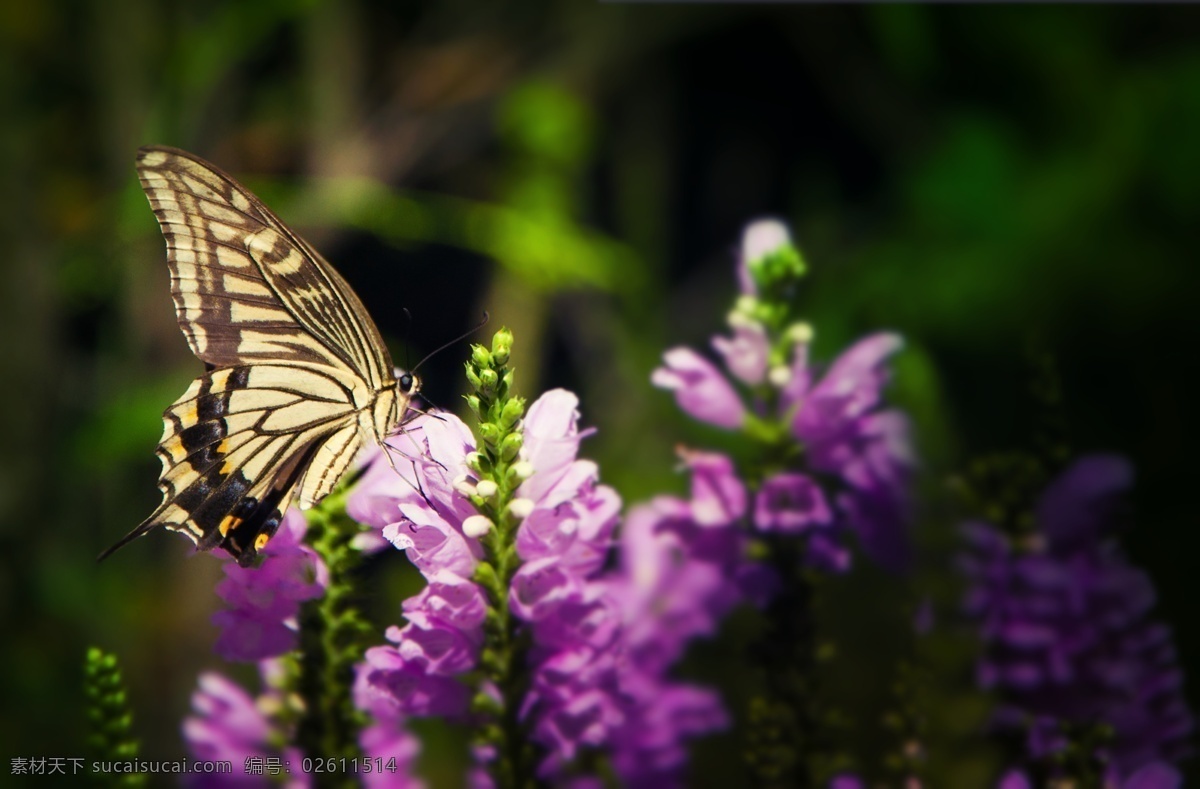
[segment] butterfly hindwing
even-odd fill
[[[202,550],[220,546],[246,564],[271,535],[297,492],[310,487],[306,477],[322,480],[340,477],[345,465],[335,470],[313,461],[323,456],[347,465],[361,444],[354,392],[342,385],[335,375],[310,368],[264,364],[212,370],[194,381],[187,391],[164,414],[164,432],[157,453],[163,465],[159,485],[165,499],[156,512],[113,549],[158,526],[187,534]]]

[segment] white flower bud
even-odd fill
[[[727,315],[727,324],[733,329],[754,327],[758,326],[758,322],[753,319],[747,312],[735,309]]]
[[[768,380],[774,387],[782,389],[791,381],[792,373],[790,368],[784,365],[778,365],[771,368],[768,373]]]
[[[464,520],[462,527],[464,535],[470,538],[480,538],[489,532],[494,525],[490,519],[485,516],[477,514],[469,517]]]
[[[813,340],[814,334],[814,330],[810,324],[803,322],[799,322],[789,326],[786,333],[788,338],[792,343],[801,344],[808,344]]]
[[[533,475],[535,471],[533,464],[526,460],[520,460],[512,467],[512,471],[516,478],[523,481],[527,479]]]
[[[734,314],[743,314],[747,316],[752,316],[758,306],[759,302],[756,296],[748,294],[743,294],[738,297],[735,303],[734,310]]]
[[[496,495],[498,491],[498,485],[492,480],[485,479],[478,482],[475,488],[475,492],[484,499],[489,499]]]
[[[515,498],[510,503],[508,509],[509,513],[515,518],[519,520],[523,520],[529,516],[535,507],[535,502],[527,498]]]
[[[477,488],[472,479],[466,475],[461,475],[454,479],[451,486],[458,492],[464,496],[469,497],[477,493]]]

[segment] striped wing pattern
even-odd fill
[[[248,566],[274,533],[292,500],[307,508],[330,492],[349,466],[366,436],[382,438],[397,424],[412,392],[398,390],[387,350],[360,301],[333,268],[244,188],[213,166],[183,151],[155,146],[139,150],[138,173],[167,242],[172,292],[180,326],[193,352],[208,368],[164,414],[164,431],[157,453],[164,466],[158,483],[165,500],[153,514],[100,558],[159,526],[186,534],[202,550],[220,547]]]
[[[377,389],[392,380],[392,369],[385,345],[360,301],[337,272],[254,196],[214,166],[176,148],[142,148],[138,158],[139,177],[166,239],[173,297],[181,328],[197,358],[218,367],[254,362],[291,360],[343,365]]]

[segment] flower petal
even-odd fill
[[[712,363],[692,350],[680,347],[669,350],[663,355],[665,366],[656,369],[652,374],[651,380],[655,386],[673,391],[680,408],[694,418],[727,429],[737,429],[745,422],[745,407],[734,388]]]

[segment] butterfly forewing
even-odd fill
[[[166,239],[173,294],[179,323],[195,355],[218,368],[262,360],[291,360],[345,365],[377,389],[392,380],[392,366],[384,344],[355,294],[335,271],[255,197],[219,169],[183,151],[158,147],[141,149],[138,158],[139,177]]]
[[[164,502],[149,518],[101,557],[158,526],[185,533],[202,549],[221,547],[248,565],[275,530],[293,498],[305,508],[329,493],[348,467],[367,436],[385,437],[403,414],[410,393],[397,392],[387,349],[357,296],[331,266],[232,178],[197,157],[176,149],[153,147],[139,150],[138,174],[166,238],[173,296],[180,326],[193,351],[209,368],[164,414],[164,433],[157,452],[164,466],[159,483]]]

